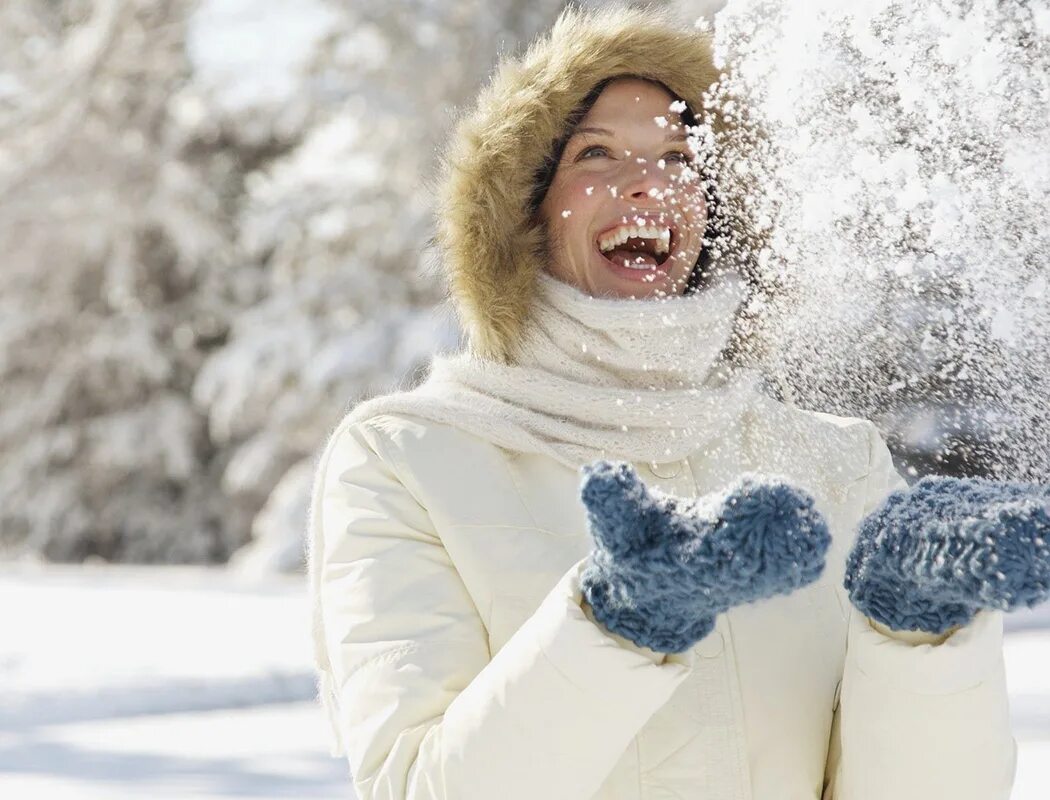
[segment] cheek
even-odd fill
[[[702,216],[706,211],[706,202],[705,193],[701,184],[695,181],[673,182],[676,199],[685,211],[695,216]]]
[[[550,196],[549,212],[551,223],[573,241],[586,239],[594,228],[595,221],[601,209],[603,200],[601,193],[602,189],[593,177],[583,176],[564,180]]]
[[[583,173],[566,179],[561,195],[562,209],[570,210],[573,216],[583,216],[592,217],[601,204],[603,191],[608,192],[605,183],[599,183],[599,179],[595,176]]]
[[[694,226],[703,229],[706,225],[708,214],[708,208],[703,189],[693,186],[677,190],[676,196],[676,205],[685,218]]]

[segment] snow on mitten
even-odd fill
[[[1031,608],[1050,597],[1050,486],[985,479],[926,476],[909,488],[896,489],[862,522],[847,560],[844,584],[856,609],[893,630],[920,630],[939,635],[955,625],[967,625],[979,609],[1013,610],[1023,605]]]
[[[581,576],[582,590],[596,619],[612,632],[651,650],[674,653],[684,651],[713,630],[716,616],[734,606],[789,593],[816,580],[822,572],[831,538],[825,521],[809,495],[785,483],[746,474],[726,490],[693,499],[683,499],[646,486],[628,463],[599,460],[583,467],[581,493],[595,547]]]

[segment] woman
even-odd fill
[[[757,376],[720,358],[733,342],[744,282],[731,271],[704,270],[710,195],[680,134],[716,76],[708,39],[648,10],[569,11],[521,59],[504,63],[452,137],[439,204],[439,236],[454,298],[469,336],[466,353],[435,357],[428,379],[419,388],[363,402],[336,427],[319,461],[311,514],[310,569],[321,692],[360,799],[375,798],[756,798],[1007,798],[1017,751],[1008,724],[1000,613],[983,611],[971,623],[939,636],[879,629],[852,606],[842,587],[845,558],[857,523],[903,482],[871,422],[796,409],[764,394]],[[786,596],[738,606],[718,616],[713,630],[683,652],[659,652],[605,629],[583,597],[579,581],[593,547],[580,497],[580,466],[605,457],[629,461],[649,486],[685,498],[717,492],[745,471],[781,475],[812,495],[833,536],[821,579]]]

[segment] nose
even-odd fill
[[[663,201],[663,195],[669,184],[665,170],[661,170],[656,164],[645,160],[629,159],[622,187],[622,197],[636,203],[646,203],[659,206]]]

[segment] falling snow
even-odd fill
[[[766,346],[760,358],[785,382],[800,405],[872,418],[890,428],[921,405],[929,409],[936,433],[929,452],[947,452],[950,440],[981,439],[981,447],[954,447],[954,468],[1017,478],[1050,478],[1050,416],[1047,412],[1050,321],[1045,296],[1050,239],[1050,161],[1044,144],[1050,140],[1050,46],[1048,5],[937,0],[927,3],[738,0],[721,11],[715,30],[717,57],[733,70],[713,104],[743,120],[726,149],[748,158],[733,158],[723,183],[751,187],[746,219],[753,239],[728,243],[750,246],[768,304],[755,337]]]

